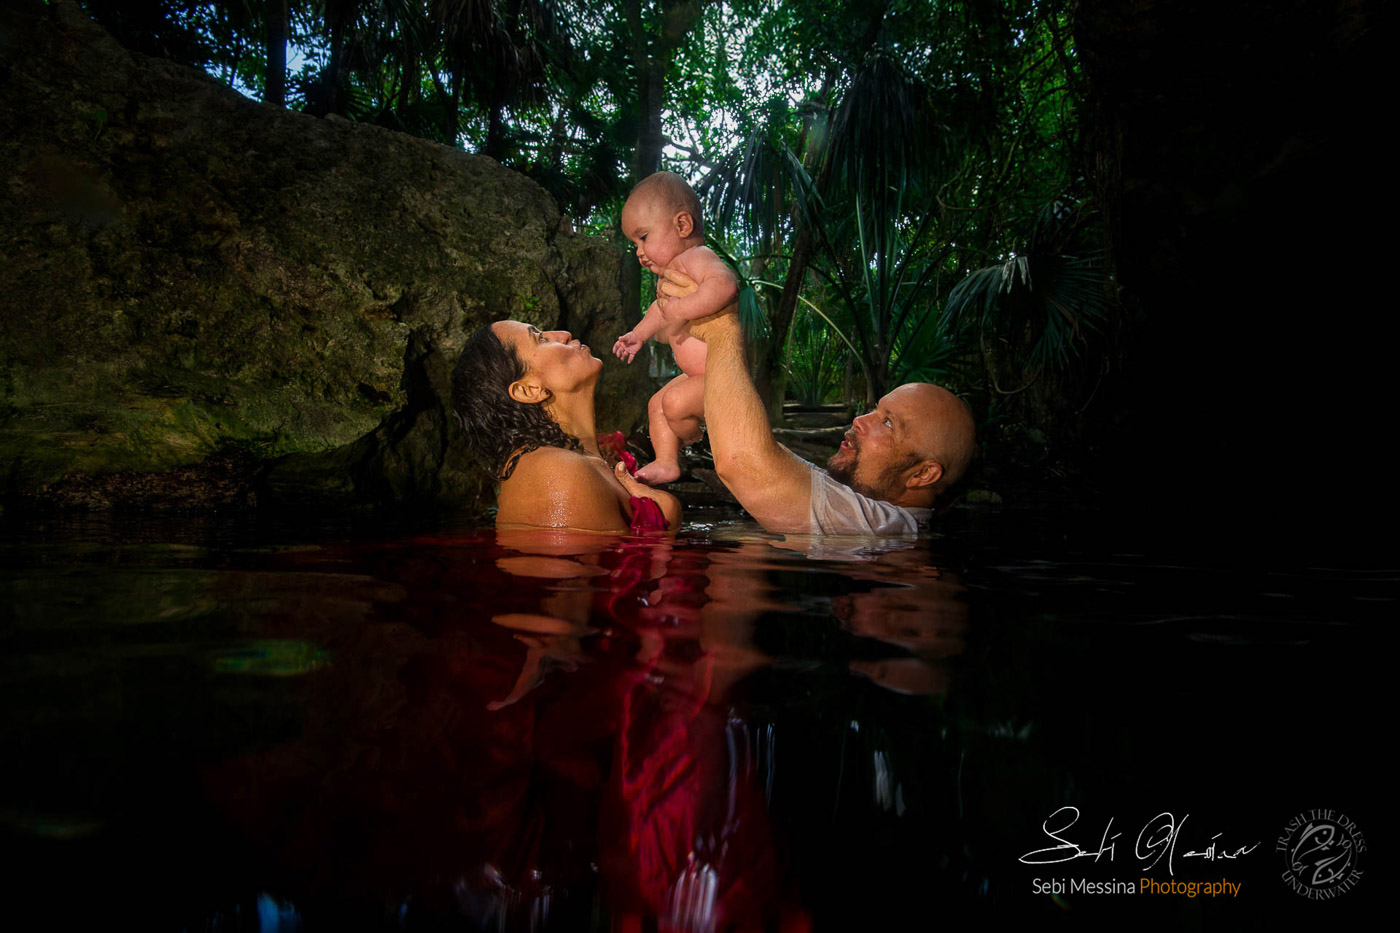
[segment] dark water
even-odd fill
[[[10,916],[44,929],[128,927],[157,930],[836,930],[957,928],[996,919],[1056,927],[1253,928],[1350,922],[1378,905],[1386,881],[1376,867],[1395,844],[1375,781],[1393,729],[1380,636],[1396,619],[1399,572],[1380,563],[1291,567],[1136,549],[1089,512],[954,511],[931,541],[892,551],[766,536],[745,524],[701,525],[672,542],[576,535],[180,520],[73,519],[8,526],[0,543],[0,687],[4,692],[0,815]],[[1317,880],[1297,894],[1284,879],[1291,856]],[[1320,849],[1298,835],[1324,823],[1343,828]]]

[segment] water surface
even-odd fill
[[[1285,916],[1334,923],[1378,898],[1378,874],[1321,903],[1288,890],[1275,840],[1300,811],[1326,807],[1348,815],[1378,850],[1389,846],[1370,784],[1382,731],[1380,628],[1394,622],[1398,573],[1381,565],[1273,566],[1134,550],[1090,512],[954,510],[931,539],[878,548],[865,541],[782,539],[740,522],[699,523],[675,540],[241,520],[73,518],[9,524],[0,543],[4,698],[0,824],[15,901],[55,928],[126,921],[147,929],[832,930],[921,928],[1001,917],[1055,926],[1264,927]],[[1143,880],[1239,884],[1234,895],[1109,893]]]

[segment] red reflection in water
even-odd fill
[[[263,574],[265,584],[281,573],[296,576],[297,606],[260,619],[261,634],[300,637],[329,647],[334,662],[308,679],[302,739],[228,763],[207,775],[212,794],[279,871],[272,883],[314,917],[317,903],[437,903],[486,922],[549,928],[548,913],[586,912],[594,889],[620,929],[653,917],[661,929],[806,928],[805,918],[779,883],[771,827],[746,725],[727,711],[736,683],[768,661],[747,642],[752,620],[767,604],[761,574],[742,570],[732,554],[677,550],[672,542],[535,532],[414,541],[395,551],[376,546],[371,567],[351,548],[285,555]],[[432,600],[398,599],[388,587],[346,604],[348,570],[435,592]],[[335,614],[297,611],[315,605],[319,587],[345,611]],[[710,579],[716,564],[727,564],[723,580]]]

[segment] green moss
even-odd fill
[[[620,330],[619,252],[598,241],[557,235],[559,211],[539,186],[493,162],[385,130],[273,110],[233,98],[200,75],[126,53],[96,30],[58,35],[48,21],[20,19],[0,64],[23,85],[0,96],[0,125],[17,128],[0,146],[0,170],[12,181],[0,205],[0,297],[0,469],[7,492],[29,494],[64,477],[181,468],[232,448],[283,463],[287,490],[317,486],[329,496],[368,495],[399,501],[472,496],[481,488],[445,408],[452,359],[467,332],[509,314],[543,326],[585,330],[588,343],[604,347]],[[644,411],[645,374],[612,366],[601,409]],[[70,127],[36,118],[51,113],[74,114]]]

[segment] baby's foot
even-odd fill
[[[634,478],[650,486],[658,486],[673,482],[679,478],[682,473],[677,462],[671,462],[655,461],[636,471]]]

